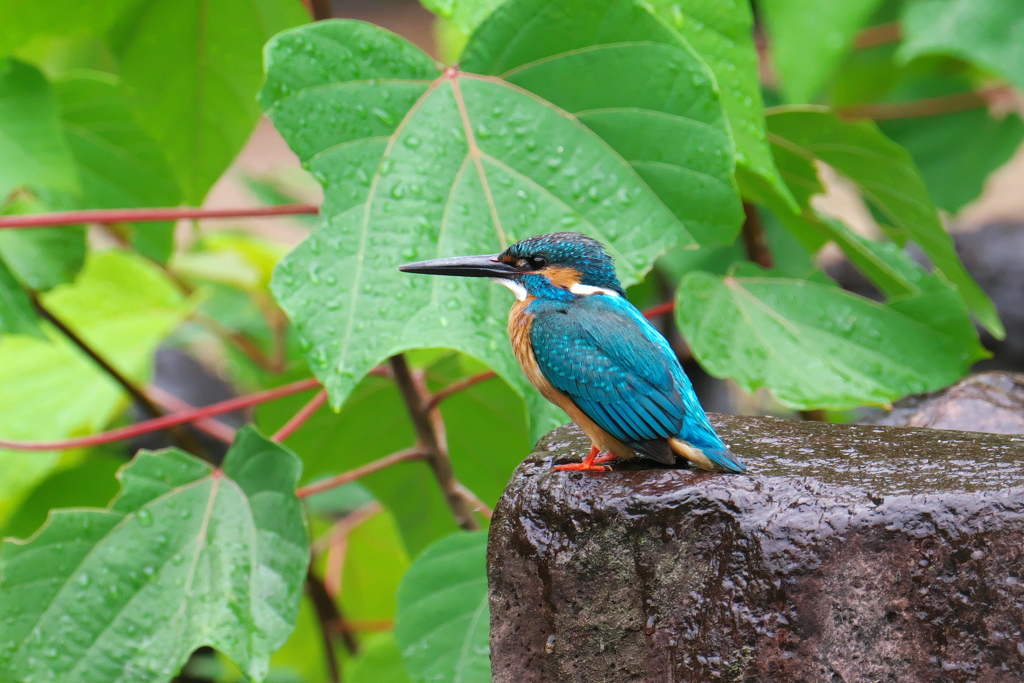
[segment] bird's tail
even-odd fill
[[[682,439],[674,438],[668,440],[673,452],[695,464],[699,468],[707,470],[731,473],[746,473],[746,468],[739,458],[724,446],[699,448]]]

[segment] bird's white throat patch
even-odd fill
[[[513,280],[501,278],[489,278],[493,281],[506,287],[513,292],[517,300],[521,301],[525,301],[528,295],[526,288],[521,284]]]
[[[581,284],[577,283],[572,285],[569,289],[572,293],[579,295],[589,295],[598,294],[617,297],[619,296],[618,292],[605,288]]]

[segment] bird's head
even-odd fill
[[[521,301],[530,296],[553,299],[571,299],[577,296],[599,293],[625,295],[616,276],[612,260],[599,242],[582,234],[571,232],[558,232],[530,238],[515,243],[499,254],[438,259],[407,264],[399,267],[402,272],[473,277],[488,277],[510,288]]]

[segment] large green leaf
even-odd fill
[[[471,34],[490,13],[507,1],[505,0],[421,0],[424,7],[439,16],[450,20],[465,34]]]
[[[489,653],[489,614],[487,594],[486,560],[487,532],[460,532],[440,540],[423,552],[411,565],[398,591],[398,615],[395,630],[395,639],[403,654],[407,672],[413,681],[451,681],[461,683],[484,683],[491,680]]]
[[[758,56],[752,33],[753,17],[748,0],[721,0],[713,3],[702,0],[645,0],[667,23],[677,30],[708,65],[715,75],[734,136],[740,175],[751,174],[766,182],[789,204],[792,200],[776,169],[767,143],[758,66]]]
[[[0,206],[12,191],[23,186],[41,187],[70,192],[78,191],[78,181],[72,159],[58,124],[55,101],[49,85],[41,73],[35,68],[12,58],[0,59],[0,161]]]
[[[65,682],[169,681],[196,648],[209,644],[231,657],[256,681],[266,676],[271,653],[282,645],[294,627],[310,552],[299,502],[294,493],[301,466],[295,455],[248,427],[240,431],[220,470],[178,450],[141,454],[121,472],[122,491],[107,510],[67,510],[54,513],[45,527],[27,543],[7,542],[0,549],[0,597],[5,617],[0,623],[0,670],[10,679]]]
[[[720,277],[697,271],[684,278],[678,290],[677,321],[700,364],[715,376],[731,377],[748,392],[768,386],[782,403],[798,409],[846,409],[867,404],[884,405],[906,394],[935,390],[958,380],[983,353],[977,343],[967,345],[961,333],[942,324],[931,327],[895,310],[834,287],[805,281],[763,277]]]
[[[68,144],[77,166],[82,188],[80,207],[92,209],[174,206],[180,202],[181,194],[171,168],[157,145],[134,121],[115,77],[98,72],[80,72],[58,82],[55,89],[59,106],[59,114]],[[139,252],[159,261],[166,261],[173,247],[173,222],[144,224],[131,231],[132,243]]]
[[[780,79],[783,91],[790,102],[808,102],[819,92],[851,46],[855,35],[880,4],[882,0],[845,0],[841,2],[826,0],[763,0],[759,5],[769,32],[772,61]]]
[[[22,0],[0,0],[0,54],[5,54],[31,40],[46,36],[64,36],[78,34],[102,35],[121,12],[129,5],[138,0],[91,0],[85,3],[78,0],[54,0],[45,3]]]
[[[744,217],[734,179],[735,153],[727,118],[711,71],[678,34],[634,0],[514,0],[500,8],[472,37],[459,63],[465,71],[496,76],[536,94],[573,115],[597,134],[634,167],[637,173],[682,222],[690,234],[702,245],[729,244],[735,238]]]
[[[813,107],[778,109],[767,118],[773,143],[809,160],[821,160],[857,184],[867,201],[884,216],[896,233],[917,243],[939,271],[957,288],[970,309],[990,332],[1000,337],[1005,333],[993,303],[966,271],[955,250],[952,239],[944,229],[916,167],[908,152],[881,134],[872,122],[844,122],[826,109]]]
[[[1024,0],[909,0],[904,7],[902,21],[904,40],[899,55],[906,60],[924,54],[941,54],[957,56],[1004,76],[1020,88],[1024,88]]]
[[[38,336],[42,334],[37,323],[37,316],[32,304],[27,295],[10,271],[4,262],[0,258],[0,334],[26,334]]]
[[[324,181],[329,221],[278,265],[272,289],[304,339],[310,363],[338,406],[367,372],[389,356],[412,348],[441,347],[458,349],[487,363],[528,399],[533,434],[538,437],[560,421],[557,413],[526,383],[513,356],[503,327],[511,297],[494,284],[459,278],[418,278],[396,271],[401,262],[443,255],[496,252],[519,239],[556,229],[577,229],[602,240],[616,258],[623,283],[635,283],[665,249],[693,239],[625,160],[576,119],[532,95],[499,80],[451,70],[439,75],[425,56],[380,29],[353,22],[320,23],[280,35],[268,46],[268,86],[264,99],[275,125]],[[400,127],[391,128],[405,111]],[[280,98],[282,85],[291,90]]]
[[[191,307],[174,285],[156,267],[137,257],[115,251],[92,254],[76,284],[60,287],[42,297],[43,304],[99,353],[133,381],[144,382],[150,373],[152,355],[160,342],[187,314]],[[0,438],[20,440],[53,440],[100,430],[128,404],[122,389],[59,333],[47,327],[48,341],[20,335],[0,339]],[[0,523],[24,495],[59,463],[58,452],[32,453],[0,450]]]
[[[399,650],[391,633],[363,637],[361,644],[361,651],[358,657],[349,661],[350,667],[346,669],[346,675],[345,680],[351,683],[410,683],[410,679],[406,673]]]
[[[256,124],[260,111],[255,99],[261,80],[261,47],[274,33],[310,20],[299,0],[142,0],[122,15],[109,37],[137,122],[155,139],[176,174],[186,202],[197,205],[240,150]]]
[[[386,621],[395,619],[395,594],[401,579],[409,565],[409,557],[403,544],[394,516],[385,510],[369,518],[350,532],[347,539],[340,600],[346,619],[358,622]]]

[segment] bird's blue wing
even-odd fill
[[[530,335],[533,351],[541,371],[554,387],[563,392],[601,428],[628,445],[677,437],[682,431],[688,409],[685,391],[692,393],[670,347],[629,302],[618,297],[591,295],[571,303],[537,300],[531,304],[532,321]]]

